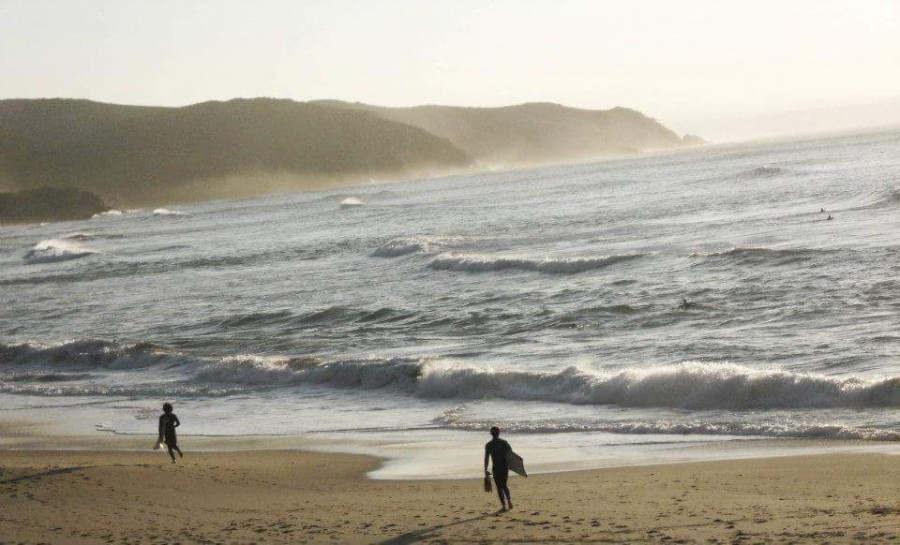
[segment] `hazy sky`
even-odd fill
[[[334,98],[386,105],[444,104],[493,106],[535,101],[551,101],[584,108],[632,107],[677,126],[699,117],[851,104],[900,95],[900,0],[783,0],[505,1],[425,0],[355,1],[275,0],[159,1],[0,0],[0,98],[73,97],[128,104],[182,105],[213,99],[266,96],[300,99]]]

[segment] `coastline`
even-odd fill
[[[897,542],[900,515],[896,484],[900,481],[900,457],[871,454],[840,454],[658,465],[542,474],[510,480],[515,509],[497,514],[497,498],[482,491],[480,480],[372,480],[364,477],[381,463],[370,456],[287,450],[212,452],[190,452],[174,466],[159,452],[2,450],[0,454],[0,490],[5,502],[0,514],[0,541],[15,543],[251,543],[372,543],[545,542],[748,543]]]

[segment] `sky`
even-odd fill
[[[435,104],[491,107],[544,100],[593,110],[624,106],[641,111],[682,132],[786,111],[841,108],[900,98],[900,0],[636,0],[632,1],[576,0],[422,0],[358,1],[340,0],[174,1],[0,0],[0,98],[70,97],[125,104],[179,106],[210,100],[263,96],[307,100],[330,98],[392,106]]]

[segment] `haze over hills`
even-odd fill
[[[0,100],[0,190],[20,190],[53,185],[91,191],[115,206],[137,206],[252,196],[281,191],[292,191],[358,183],[374,178],[404,179],[471,170],[589,160],[606,155],[683,146],[690,142],[637,111],[620,108],[607,111],[580,110],[544,103],[497,108],[467,108],[431,106],[412,108],[388,108],[332,101],[300,102],[261,98],[202,103],[180,108],[129,106],[68,99]]]
[[[250,196],[275,191],[362,180],[378,174],[413,176],[438,170],[465,169],[473,160],[447,141],[418,128],[379,118],[374,114],[282,100],[258,99],[203,103],[182,108],[121,106],[80,100],[9,100],[0,102],[0,182],[5,189],[25,189],[43,185],[85,188],[118,205],[140,205]]]
[[[406,108],[390,108],[336,101],[319,101],[330,106],[374,112],[381,117],[422,128],[435,135],[449,139],[455,145],[475,158],[480,165],[491,167],[526,166],[595,159],[604,155],[630,153],[655,149],[676,147],[684,143],[679,136],[656,121],[634,110],[620,107],[605,111],[576,109],[552,103],[533,103],[497,108],[452,107],[431,105]]]

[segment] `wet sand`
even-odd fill
[[[900,543],[900,456],[871,454],[831,455],[648,466],[514,477],[510,481],[515,508],[499,514],[497,496],[482,492],[481,480],[381,481],[365,479],[365,473],[377,467],[379,460],[363,456],[286,451],[191,453],[174,466],[163,453],[151,452],[0,451],[0,543],[671,543]],[[472,461],[477,476],[479,460]]]

